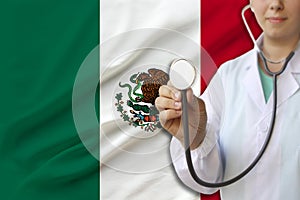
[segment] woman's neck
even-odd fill
[[[267,37],[264,37],[263,43],[261,48],[265,57],[266,57],[268,68],[273,72],[277,72],[281,69],[283,65],[285,60],[291,52],[295,50],[297,46],[299,41],[299,37],[295,38],[290,38],[283,41],[283,40],[274,40]],[[265,73],[266,73],[264,67],[262,67],[264,64],[261,59],[259,60],[260,66]],[[282,61],[284,62],[279,62]]]
[[[283,40],[273,39],[266,37],[265,37],[263,42],[262,49],[263,52],[267,59],[274,61],[279,61],[284,59],[293,51],[294,51],[299,41],[299,37],[291,38]]]

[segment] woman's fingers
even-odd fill
[[[170,109],[181,110],[182,106],[181,99],[181,92],[176,89],[172,87],[170,83],[167,84],[169,85],[164,85],[160,87],[159,92],[159,98],[158,96],[155,102],[155,105],[159,111],[164,111],[162,110]],[[196,102],[197,104],[196,98],[193,94],[193,92],[191,88],[189,88],[186,93],[189,106],[190,107],[193,109],[194,108],[196,108],[195,105],[197,106]]]
[[[176,101],[172,99],[164,97],[157,97],[155,101],[155,105],[158,110],[159,111],[163,111],[167,109],[181,110],[181,102]]]
[[[168,85],[164,85],[160,87],[159,91],[159,95],[162,97],[170,98],[176,100],[176,101],[180,101],[181,97],[180,95],[180,91],[179,91],[173,87]]]
[[[155,104],[156,108],[160,111],[163,111],[167,109],[181,110],[180,93],[179,91],[174,88],[171,87],[166,85],[164,85],[160,87],[159,92],[159,97],[156,98]]]

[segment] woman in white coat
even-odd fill
[[[300,198],[300,87],[300,0],[252,0],[251,7],[257,20],[263,31],[257,42],[265,56],[270,70],[276,72],[281,69],[286,57],[293,51],[295,52],[286,69],[278,78],[277,85],[277,113],[272,138],[264,155],[251,172],[238,182],[223,188],[206,188],[196,183],[191,176],[187,167],[184,154],[185,150],[183,146],[183,133],[181,125],[181,93],[169,84],[160,88],[160,96],[156,100],[156,106],[160,112],[160,119],[163,126],[168,132],[174,136],[171,142],[171,155],[176,172],[182,181],[191,188],[202,193],[212,193],[220,189],[222,200],[231,200],[240,199],[244,200],[287,199],[295,200]],[[261,148],[269,129],[272,112],[273,97],[272,79],[265,71],[262,60],[255,49],[222,65],[214,76],[203,95],[199,98],[193,96],[192,91],[188,89],[190,144],[195,169],[199,176],[210,182],[218,182],[232,178],[249,165]]]

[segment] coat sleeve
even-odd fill
[[[218,140],[221,121],[223,111],[224,107],[224,91],[221,77],[218,71],[211,81],[208,87],[204,93],[201,97],[205,103],[208,119],[206,130],[206,135],[204,140],[200,146],[196,149],[191,152],[192,159],[195,170],[199,177],[204,180],[208,182],[221,182],[223,174],[222,159],[220,148]],[[170,145],[170,149],[172,161],[176,172],[181,181],[185,184],[192,189],[201,193],[207,194],[211,194],[217,191],[219,188],[209,188],[201,186],[193,180],[190,174],[186,163],[185,154],[185,149],[177,139],[173,137]]]

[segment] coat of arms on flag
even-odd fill
[[[168,73],[167,73],[161,69],[153,67],[149,67],[149,68],[136,71],[126,75],[118,84],[119,89],[115,96],[115,107],[120,116],[124,122],[128,122],[128,125],[135,127],[139,127],[147,132],[153,132],[161,127],[159,120],[159,113],[155,106],[155,100],[159,94],[159,87],[168,83],[169,77]]]

